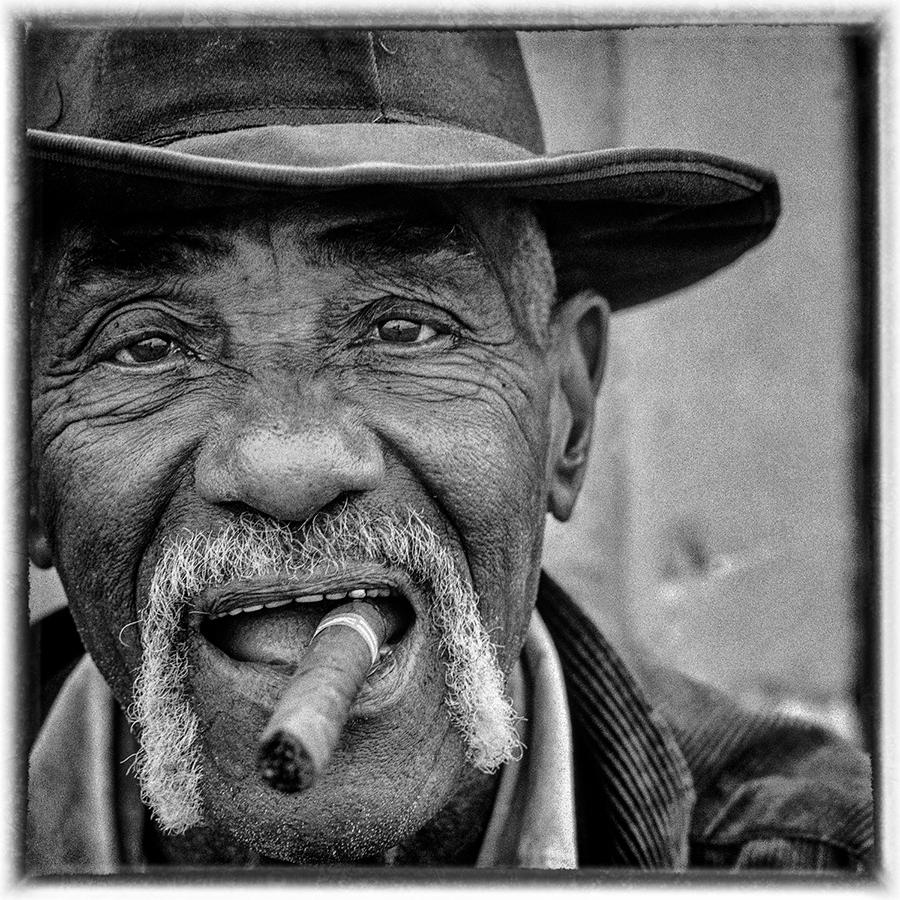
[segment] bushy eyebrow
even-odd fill
[[[85,229],[70,242],[61,261],[57,283],[68,293],[75,294],[101,282],[114,280],[118,282],[162,281],[185,275],[201,273],[204,267],[224,259],[235,251],[228,234],[200,227],[161,226],[120,229]],[[321,266],[348,265],[361,273],[367,270],[386,276],[413,278],[424,275],[422,263],[455,261],[481,264],[477,238],[463,225],[448,217],[418,217],[405,214],[343,223],[318,230],[314,228],[301,231],[299,249],[310,263]]]
[[[96,231],[73,242],[65,251],[60,268],[60,282],[67,290],[76,291],[95,281],[113,278],[126,281],[147,279],[160,280],[198,271],[205,265],[228,256],[233,250],[231,242],[217,235],[191,230],[187,231],[168,228],[152,231],[142,230],[115,232]]]
[[[314,264],[322,266],[345,265],[354,272],[360,283],[366,284],[372,276],[388,283],[401,284],[429,293],[438,284],[469,293],[473,280],[483,277],[488,271],[477,237],[458,221],[438,219],[411,218],[405,217],[378,218],[371,222],[355,222],[334,226],[316,235],[306,246],[307,258]]]
[[[394,262],[404,259],[449,253],[462,257],[475,255],[477,245],[475,237],[459,223],[454,221],[417,222],[404,218],[389,218],[367,223],[351,223],[334,227],[319,235],[309,244],[310,255],[316,263],[327,265],[342,262],[354,265],[370,265],[375,267],[386,262]]]

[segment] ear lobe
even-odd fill
[[[50,569],[53,565],[53,557],[49,539],[40,518],[37,508],[33,505],[30,510],[28,543],[29,557],[32,563],[40,569]]]
[[[553,409],[554,418],[549,461],[548,510],[560,521],[566,521],[570,516],[584,479],[590,450],[594,419],[595,402],[602,380],[606,362],[610,309],[605,299],[592,291],[584,291],[559,304],[554,311],[551,326],[558,368],[559,381]]]

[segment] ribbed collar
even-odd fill
[[[566,682],[575,744],[576,795],[580,866],[686,869],[688,859],[688,833],[695,795],[691,774],[669,726],[653,711],[630,672],[596,627],[565,592],[544,574],[540,585],[538,607],[556,646]]]

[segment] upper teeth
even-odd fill
[[[264,608],[269,609],[280,607],[293,603],[303,604],[320,602],[324,600],[339,600],[347,598],[351,600],[361,600],[366,598],[387,597],[390,593],[390,589],[386,588],[358,588],[347,591],[341,590],[331,592],[301,595],[291,598],[278,599],[210,614],[209,618],[214,619],[259,611]]]

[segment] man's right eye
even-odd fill
[[[171,357],[184,354],[182,348],[170,338],[159,335],[155,335],[146,337],[116,351],[112,360],[122,366],[147,366],[166,361]]]

